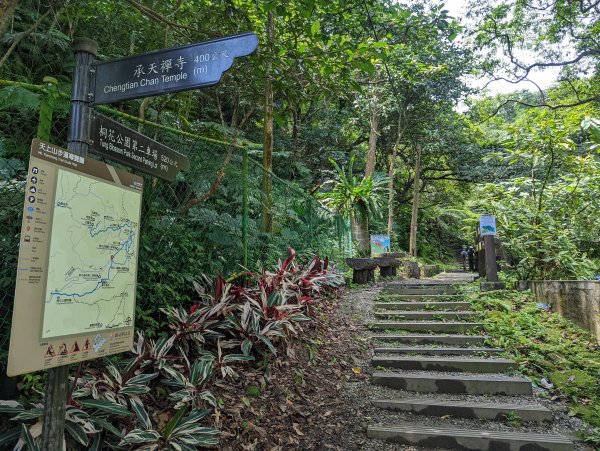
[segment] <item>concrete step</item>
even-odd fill
[[[476,312],[470,311],[429,311],[425,310],[413,311],[395,311],[388,310],[384,311],[377,311],[373,314],[377,319],[398,318],[398,319],[403,318],[407,320],[445,320],[449,319],[456,320],[470,320],[480,315]]]
[[[453,301],[464,299],[464,295],[457,295],[453,294],[449,295],[397,295],[385,294],[383,293],[378,296],[384,301],[395,301],[393,300],[402,301],[432,301],[436,302]]]
[[[428,398],[423,399],[373,400],[372,405],[389,410],[409,412],[415,414],[442,417],[448,415],[454,417],[500,421],[504,421],[508,418],[514,417],[526,422],[545,422],[552,421],[553,417],[552,413],[546,406],[526,404],[489,403],[447,400],[440,401]]]
[[[436,448],[464,450],[515,451],[533,450],[538,451],[565,451],[574,450],[574,443],[567,436],[533,433],[526,433],[502,431],[492,431],[471,429],[427,427],[414,424],[391,426],[369,426],[367,432],[367,437],[374,439],[386,440],[390,442],[423,447],[427,449]]]
[[[411,346],[409,347],[382,347],[374,348],[374,353],[405,354],[430,355],[472,355],[474,356],[482,354],[495,354],[503,352],[503,349],[499,348],[479,347],[425,347]]]
[[[404,311],[425,310],[437,311],[438,310],[469,310],[471,306],[470,302],[450,301],[440,302],[378,302],[374,304],[374,309],[380,309]]]
[[[403,295],[444,295],[457,294],[454,290],[450,289],[440,288],[389,288],[387,287],[382,290],[382,294]]]
[[[371,379],[373,384],[410,391],[425,393],[439,393],[495,395],[532,395],[532,384],[528,379],[521,377],[474,375],[414,374],[406,374],[391,372],[374,372]]]
[[[392,357],[376,356],[372,358],[371,362],[374,367],[381,367],[408,370],[420,370],[433,371],[456,372],[485,373],[502,373],[517,369],[517,365],[515,361],[507,359],[465,358],[408,356]]]
[[[421,283],[406,283],[401,281],[399,282],[390,282],[385,284],[383,288],[396,289],[429,289],[433,288],[440,289],[456,289],[456,283],[429,283],[425,282]]]
[[[424,332],[461,333],[476,331],[482,329],[483,323],[452,322],[421,322],[399,321],[379,321],[372,324],[371,328],[378,330],[403,330],[415,332]]]
[[[388,342],[395,342],[407,344],[431,344],[454,345],[456,346],[482,344],[487,340],[491,338],[490,336],[470,335],[433,335],[413,334],[401,335],[384,334],[371,336],[371,340],[376,340]]]

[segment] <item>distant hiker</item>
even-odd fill
[[[460,254],[460,261],[462,265],[463,269],[463,271],[466,271],[466,266],[468,258],[467,246],[463,246],[463,248]]]
[[[468,254],[468,258],[469,270],[473,272],[475,271],[475,250],[473,246],[469,246],[467,253]]]

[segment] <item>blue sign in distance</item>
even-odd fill
[[[496,223],[496,217],[492,215],[482,214],[480,217],[480,234],[483,238],[483,236],[494,236],[497,234]]]
[[[231,68],[235,58],[252,54],[258,46],[258,37],[253,32],[173,48],[160,50],[140,55],[104,62],[93,63],[91,71],[91,96],[92,104],[107,104],[126,100],[175,92],[213,85],[219,82],[224,72]]]

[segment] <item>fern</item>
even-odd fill
[[[40,98],[40,94],[34,93],[20,86],[10,86],[0,90],[0,110],[16,110],[21,114],[26,114],[39,111],[41,99]]]

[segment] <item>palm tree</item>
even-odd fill
[[[377,174],[373,176],[357,177],[353,172],[355,156],[351,156],[347,172],[334,161],[330,159],[335,170],[331,171],[332,179],[326,181],[323,185],[332,185],[331,191],[319,194],[325,205],[352,222],[352,236],[358,243],[360,253],[366,253],[370,248],[369,225],[369,217],[379,216],[386,189],[388,178]]]

